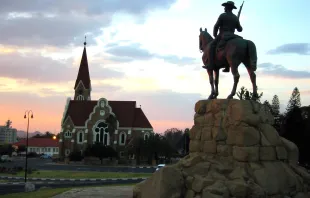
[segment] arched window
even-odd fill
[[[78,95],[77,98],[77,100],[84,100],[84,96],[82,95]]]
[[[144,140],[148,140],[150,135],[147,131],[144,135]]]
[[[70,152],[70,149],[66,149],[65,151],[65,155],[68,156],[69,156]]]
[[[84,136],[83,131],[79,131],[77,135],[77,142],[79,143],[83,143],[84,139]]]
[[[108,124],[107,124],[103,122],[99,122],[94,129],[94,136],[95,142],[103,143],[105,145],[110,145],[110,139],[108,129]]]
[[[126,133],[125,132],[121,132],[119,138],[119,144],[121,145],[125,145],[126,139]]]
[[[72,132],[69,130],[67,130],[64,135],[65,138],[71,138],[72,136]]]

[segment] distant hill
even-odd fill
[[[18,131],[17,132],[17,137],[24,138],[26,138],[26,131],[22,131],[20,130]],[[30,136],[28,137],[32,137],[38,134],[42,135],[44,134],[38,131],[36,131],[32,133],[27,134]]]

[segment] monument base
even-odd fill
[[[234,198],[264,198],[268,197],[277,198],[310,198],[310,175],[305,168],[298,166],[298,149],[295,144],[279,136],[277,132],[272,126],[274,121],[273,117],[267,108],[263,105],[255,102],[235,100],[218,99],[216,100],[202,100],[197,102],[195,106],[194,126],[190,129],[190,154],[182,159],[176,164],[163,167],[149,178],[142,182],[136,185],[133,191],[133,198]]]

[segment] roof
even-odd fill
[[[87,56],[86,50],[86,46],[84,46],[84,48],[81,60],[79,69],[77,78],[75,84],[74,89],[76,89],[80,81],[82,81],[83,84],[86,89],[90,89],[91,84],[89,72]]]
[[[152,126],[147,118],[141,108],[135,108],[135,118],[133,123],[133,127],[146,128],[152,128]]]
[[[111,107],[113,112],[116,116],[116,117],[119,122],[119,127],[130,127],[149,128],[153,128],[152,126],[143,112],[141,108],[136,108],[136,101],[109,101],[108,103]],[[85,100],[81,101],[77,100],[70,100],[66,114],[64,120],[69,116],[75,126],[84,126],[86,121],[89,117],[92,112],[94,107],[97,105],[98,101],[89,101]]]
[[[59,144],[58,140],[54,140],[50,138],[29,138],[28,141],[28,146],[31,147],[58,147],[59,145]],[[26,139],[23,139],[18,142],[14,143],[13,145],[17,146],[26,145]]]

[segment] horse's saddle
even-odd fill
[[[240,36],[235,34],[223,34],[221,37],[220,41],[218,43],[216,49],[218,50],[216,50],[217,52],[225,48],[226,45],[228,41],[232,40],[233,39],[239,38],[243,39],[244,38]]]

